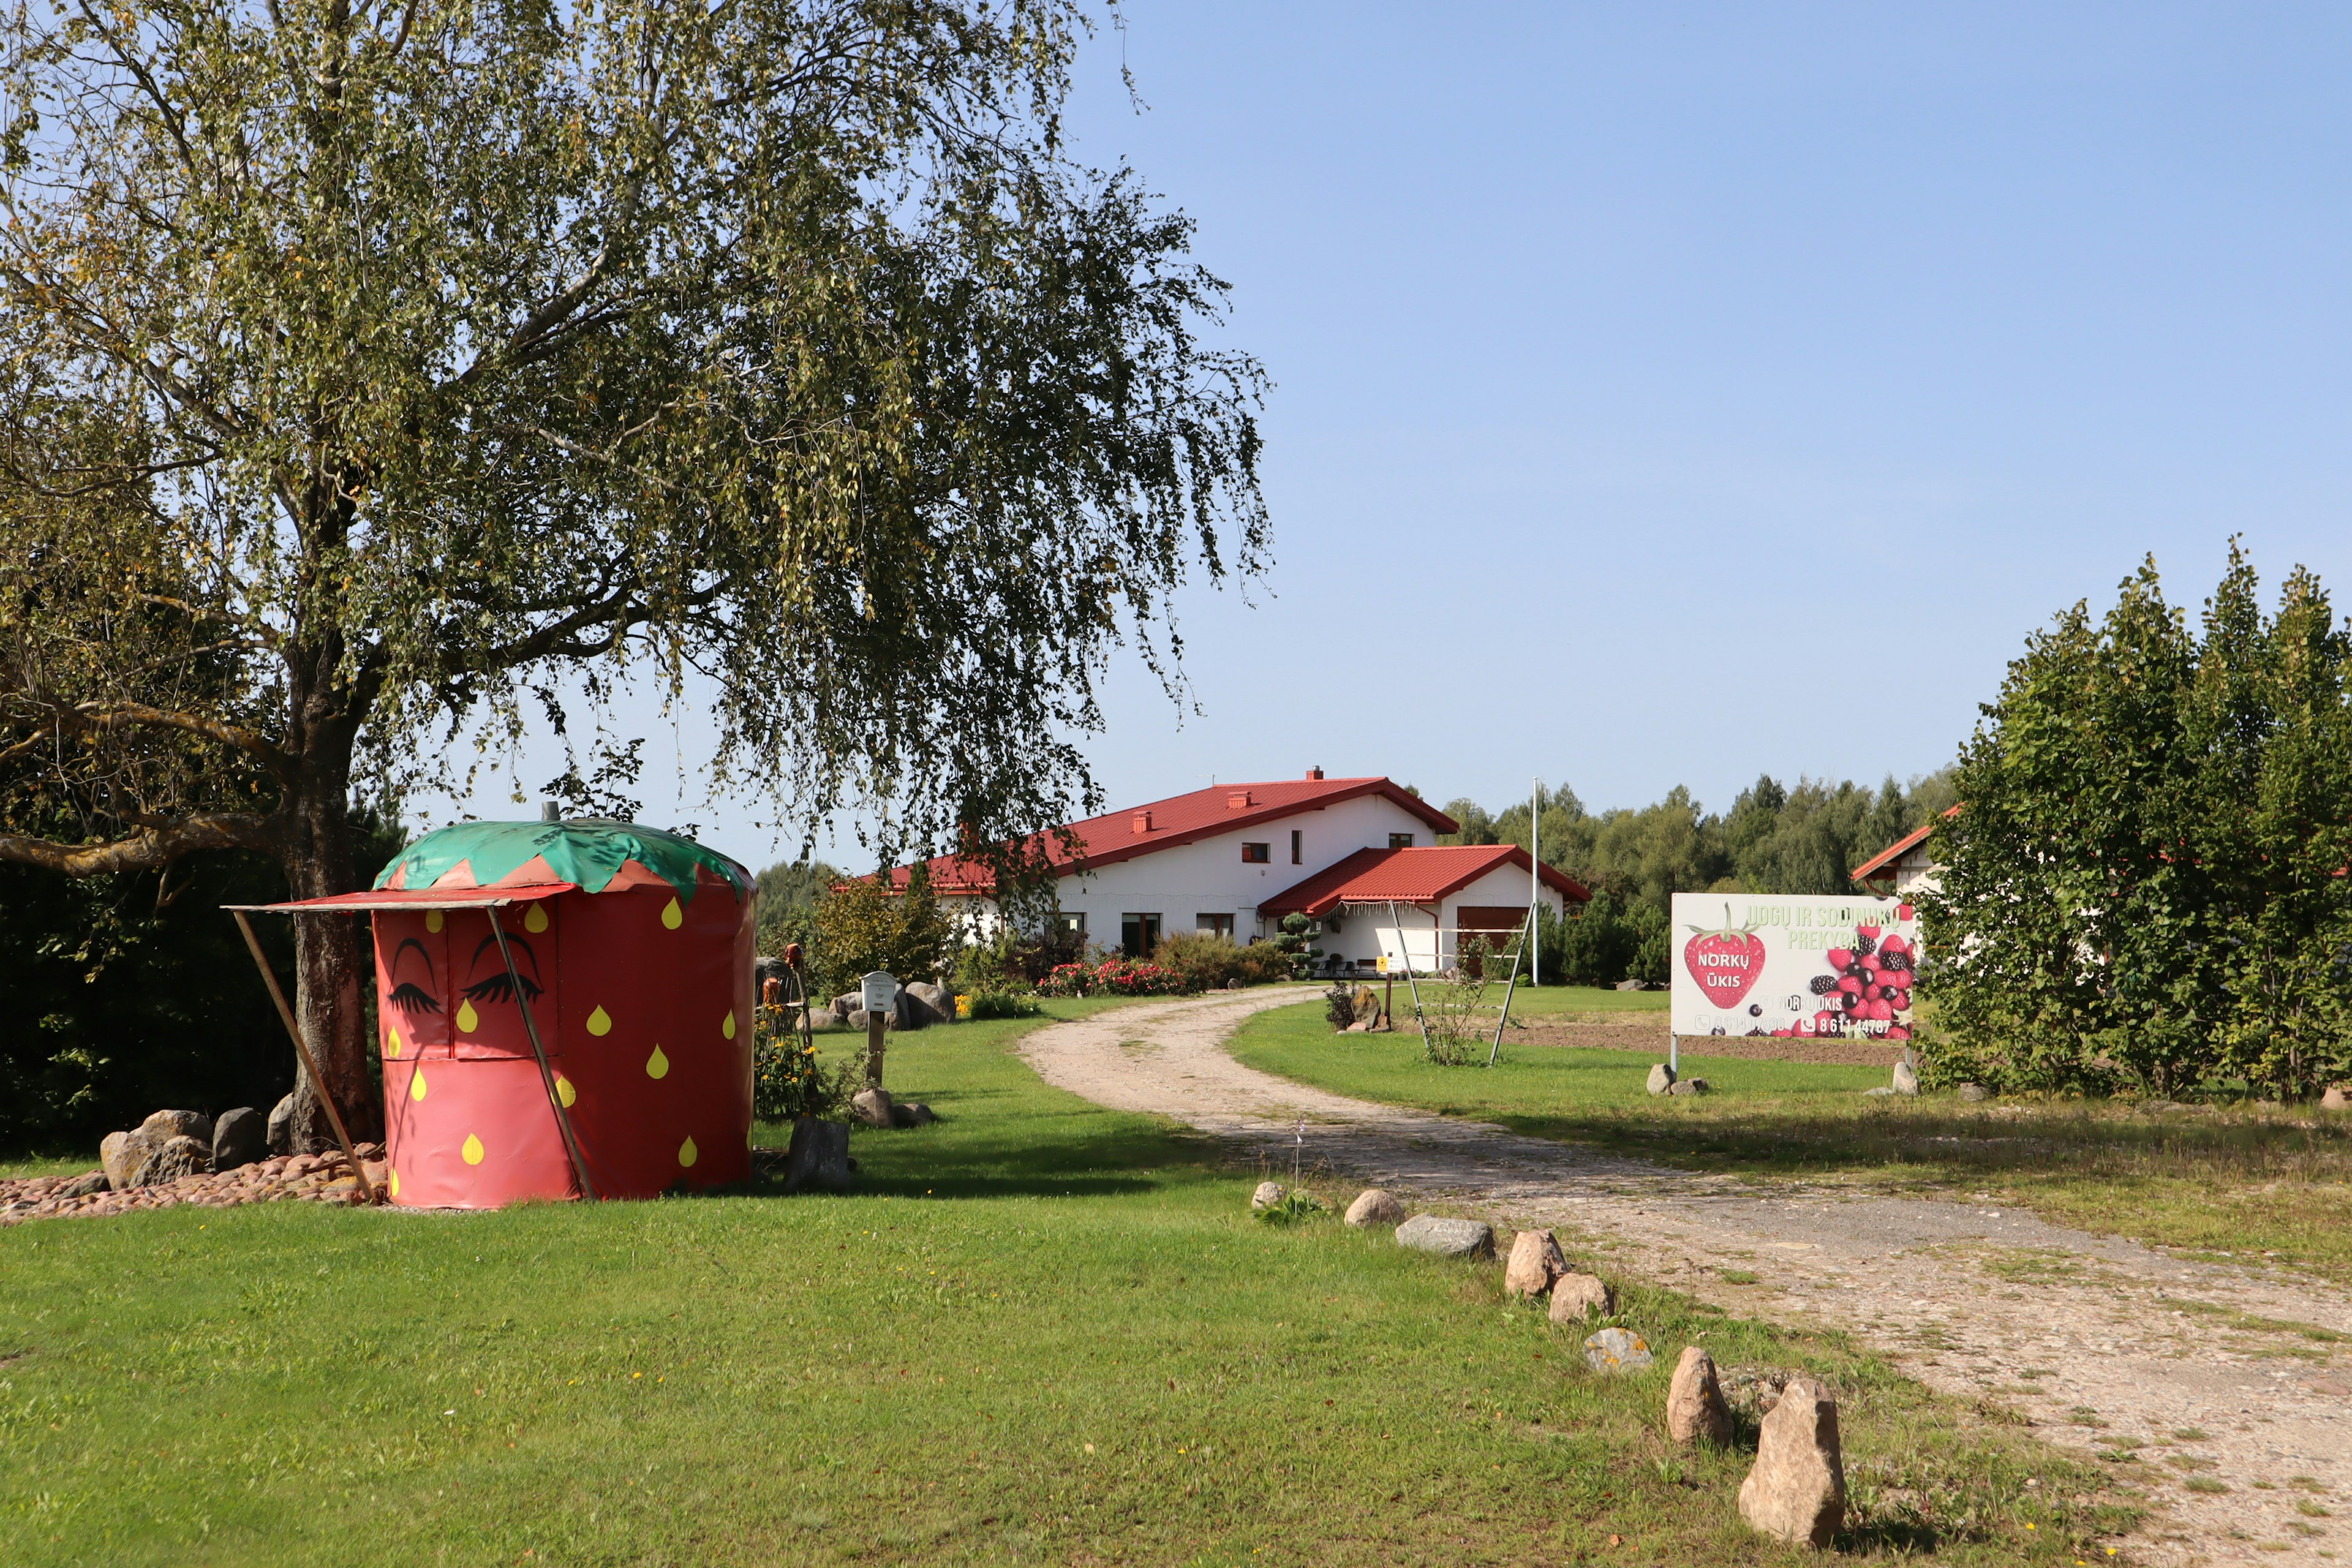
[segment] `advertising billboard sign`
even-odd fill
[[[1673,897],[1672,1030],[1677,1037],[1738,1036],[1862,1037],[1900,1042],[1912,1038],[1914,973],[1920,948],[1916,911],[1906,900],[1866,897],[1678,893]]]

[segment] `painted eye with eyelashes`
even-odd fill
[[[510,976],[502,959],[496,952],[496,938],[485,938],[476,948],[469,972],[482,976],[461,992],[467,1000],[487,1005],[502,1005],[515,1000],[517,976]],[[516,971],[524,1002],[535,1002],[545,990],[536,976],[539,969],[535,952],[527,938],[512,934],[508,939],[516,959]]]
[[[471,1001],[502,1004],[511,1000],[515,991],[513,980],[503,971],[487,977],[466,988],[463,994]],[[526,1000],[534,1001],[544,993],[541,985],[527,974],[520,977],[521,991]]]
[[[442,1010],[442,1004],[430,991],[435,980],[430,954],[421,942],[411,938],[403,941],[396,949],[393,966],[395,983],[387,998],[391,1005],[412,1019],[425,1014],[438,1015]],[[414,978],[402,978],[403,973],[412,973],[420,964],[423,970],[425,984],[420,985]]]

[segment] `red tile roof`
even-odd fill
[[[1258,913],[1270,919],[1297,911],[1318,918],[1343,903],[1433,903],[1496,869],[1513,867],[1524,874],[1531,868],[1528,852],[1515,846],[1491,845],[1361,849],[1258,905]],[[1576,904],[1588,900],[1591,895],[1582,885],[1547,865],[1540,871],[1545,883]]]
[[[1853,881],[1866,885],[1869,879],[1882,870],[1890,868],[1906,852],[1926,840],[1932,832],[1935,823],[1931,821],[1902,837],[1879,854],[1854,869],[1851,875]],[[1945,818],[1956,817],[1960,808],[1956,804],[1942,814]]]
[[[1069,826],[1083,847],[1076,858],[1069,856],[1047,835],[1041,840],[1057,875],[1070,875],[1364,796],[1378,795],[1393,802],[1441,834],[1460,831],[1454,819],[1384,777],[1331,779],[1311,776],[1305,779],[1218,785],[1078,821]],[[994,889],[988,868],[958,857],[938,857],[927,862],[935,890],[944,894],[986,894]],[[894,885],[904,887],[910,868],[900,867],[890,872]]]

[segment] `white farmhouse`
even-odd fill
[[[1163,938],[1182,931],[1219,932],[1244,943],[1270,935],[1289,912],[1306,913],[1321,927],[1317,944],[1341,967],[1374,969],[1381,957],[1429,970],[1452,965],[1465,937],[1491,930],[1496,946],[1521,923],[1537,895],[1557,914],[1590,898],[1584,888],[1547,866],[1537,878],[1527,852],[1511,846],[1435,846],[1435,836],[1459,831],[1454,820],[1385,777],[1328,779],[1318,767],[1298,781],[1224,784],[1072,823],[1078,854],[1054,853],[1060,919],[1100,948],[1147,957]],[[992,884],[983,868],[950,856],[928,863],[933,887],[950,906],[961,901],[966,929],[987,932],[999,924]]]
[[[1908,897],[1917,893],[1939,891],[1942,867],[1932,859],[1928,844],[1935,825],[1932,821],[1908,834],[1853,871],[1852,879],[1881,896]],[[1947,817],[1958,816],[1957,805],[1942,814]]]

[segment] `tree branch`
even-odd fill
[[[282,781],[293,777],[295,759],[255,732],[199,715],[158,709],[142,704],[126,703],[87,703],[56,713],[55,722],[77,732],[133,726],[169,729],[221,742],[251,755]],[[38,751],[47,738],[37,733],[0,752],[0,765]]]
[[[275,837],[268,819],[254,814],[206,813],[149,823],[129,837],[100,844],[65,845],[28,836],[0,833],[0,861],[33,866],[76,877],[157,868],[189,852],[219,847],[275,851]]]

